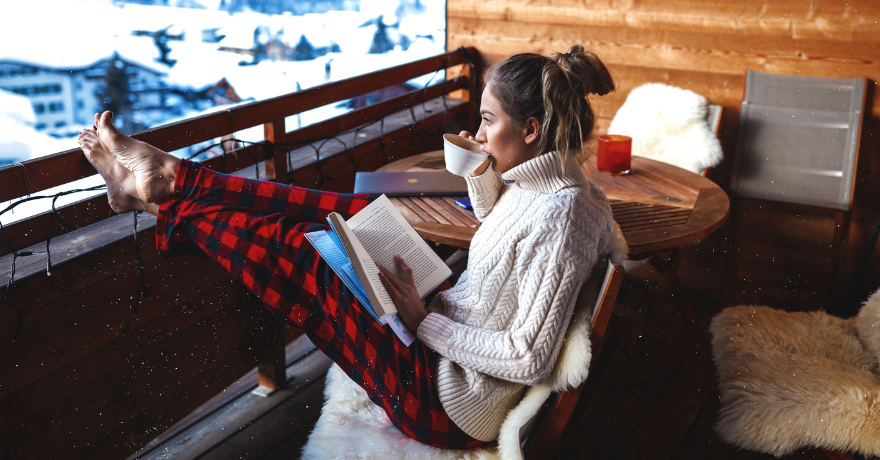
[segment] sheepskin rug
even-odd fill
[[[619,134],[633,137],[632,154],[672,164],[699,174],[706,168],[714,166],[722,160],[722,152],[720,144],[707,122],[707,102],[704,97],[691,91],[658,83],[650,83],[635,88],[629,94],[625,102],[618,110],[608,129],[608,134]]]
[[[762,306],[740,306],[726,309],[716,316],[711,323],[713,355],[718,370],[721,408],[716,429],[724,440],[747,449],[781,456],[806,447],[855,452],[870,456],[880,454],[880,376],[878,372],[880,353],[880,290],[869,298],[856,318],[845,320],[820,312],[785,312]]]
[[[302,460],[345,459],[374,459],[451,460],[455,459],[470,460],[491,460],[498,459],[497,446],[493,449],[484,449],[480,448],[467,451],[444,450],[435,448],[411,439],[399,431],[390,421],[383,410],[370,401],[365,391],[352,381],[335,363],[328,372],[325,390],[325,404],[316,426],[303,450]]]

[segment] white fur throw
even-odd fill
[[[820,312],[785,312],[765,307],[742,306],[726,309],[714,318],[711,325],[713,354],[718,371],[721,409],[716,429],[724,440],[744,448],[780,456],[805,447],[817,447],[830,450],[856,452],[869,456],[880,454],[880,377],[878,370],[880,342],[880,295],[879,290],[866,302],[857,318],[849,321]]]
[[[328,371],[325,390],[325,402],[322,413],[303,451],[302,460],[345,459],[378,459],[445,460],[461,459],[470,460],[489,460],[498,458],[497,449],[475,449],[468,451],[445,450],[435,448],[412,439],[400,432],[390,421],[382,409],[371,402],[363,389],[353,382],[335,363]]]
[[[383,410],[370,401],[365,391],[348,378],[336,365],[332,365],[327,375],[324,407],[315,428],[303,450],[303,459],[411,459],[444,460],[460,459],[475,460],[522,459],[520,442],[531,427],[532,419],[552,392],[573,390],[586,379],[591,359],[590,327],[598,296],[607,271],[595,269],[582,288],[560,352],[553,370],[545,383],[529,388],[520,403],[509,412],[501,428],[497,445],[465,451],[443,450],[426,445],[405,436],[388,419]],[[629,250],[617,224],[609,243],[610,261],[620,265]]]
[[[700,174],[705,168],[715,166],[722,158],[722,150],[718,140],[710,128],[706,119],[707,103],[705,98],[691,91],[656,83],[648,83],[632,90],[610,124],[608,133],[626,135],[633,138],[632,154],[669,163]]]

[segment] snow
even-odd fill
[[[191,90],[199,90],[226,78],[244,101],[260,100],[347,78],[445,52],[445,0],[422,0],[425,12],[397,18],[398,12],[405,11],[400,0],[361,0],[359,11],[332,11],[322,14],[290,15],[269,15],[247,11],[234,14],[216,10],[221,0],[189,0],[184,3],[204,5],[207,9],[183,8],[119,3],[108,0],[29,0],[3,3],[4,19],[0,28],[0,60],[12,60],[54,69],[75,69],[87,67],[116,53],[122,58],[161,73],[168,86]],[[2,91],[0,95],[0,160],[20,161],[76,147],[75,138],[56,139],[33,129],[35,117],[26,97]],[[255,65],[240,66],[239,62],[252,62],[250,55],[221,51],[220,47],[250,49],[254,44],[254,30],[261,26],[293,48],[304,34],[315,47],[339,46],[340,52],[329,53],[310,61],[262,61]],[[382,17],[392,41],[401,34],[408,36],[411,44],[405,52],[399,47],[384,54],[368,55],[378,16]],[[183,41],[168,40],[169,58],[178,61],[175,66],[169,67],[157,61],[160,54],[151,37],[131,35],[133,30],[156,31],[167,28],[170,35],[183,34]],[[307,125],[348,111],[337,103],[287,118],[288,129]],[[27,215],[32,202],[17,207],[13,218],[8,212],[0,216],[0,222],[6,224]],[[235,133],[237,138],[253,141],[263,140],[262,127],[256,127]],[[217,29],[217,35],[226,36],[218,43],[202,42],[202,30]],[[437,81],[444,76],[432,74],[413,81],[419,87],[430,80]],[[93,185],[97,178],[89,178],[86,185],[67,184],[59,189]],[[80,200],[83,196],[71,196],[63,200]],[[193,117],[198,112],[188,111],[184,118]],[[231,106],[224,106],[213,110],[225,110]],[[174,121],[169,117],[162,124]]]
[[[56,139],[34,129],[36,117],[30,100],[26,97],[0,89],[0,143],[0,164],[8,164],[28,160],[36,156],[41,152],[57,152],[77,147],[76,143],[69,140],[62,140]]]

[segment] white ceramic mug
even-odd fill
[[[482,152],[481,145],[476,142],[461,136],[454,134],[444,134],[444,157],[446,165],[446,169],[450,172],[459,176],[466,176],[473,172],[481,164],[485,161],[488,155]]]

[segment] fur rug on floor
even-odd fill
[[[493,449],[475,449],[468,451],[458,451],[437,449],[409,438],[394,427],[382,409],[371,402],[363,389],[353,382],[335,363],[328,372],[325,390],[325,404],[315,428],[303,450],[302,460],[341,459],[367,459],[450,460],[456,459],[469,460],[483,460],[498,459],[497,446]]]
[[[658,83],[649,83],[633,89],[622,106],[618,110],[608,129],[608,134],[621,134],[633,137],[632,150],[633,155],[646,157],[675,165],[699,174],[706,168],[714,166],[722,160],[722,152],[720,143],[710,128],[706,119],[707,103],[705,98],[691,91]]]
[[[873,455],[880,454],[880,313],[880,290],[869,298],[856,318],[845,320],[820,312],[786,312],[760,306],[742,306],[725,309],[711,323],[713,355],[718,370],[721,409],[716,429],[725,441],[747,449],[781,456],[807,446]]]

